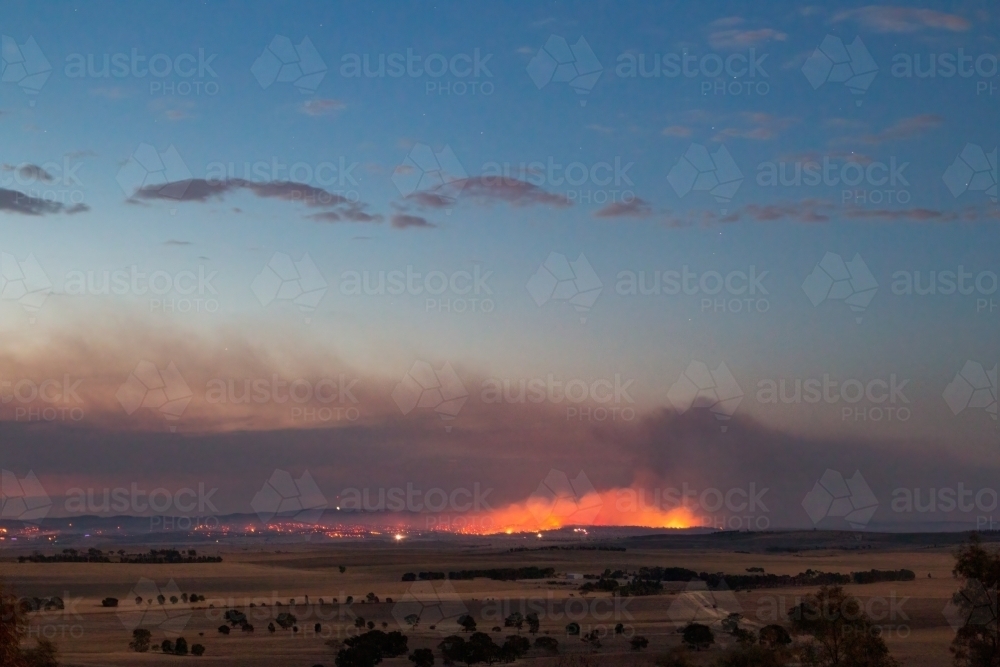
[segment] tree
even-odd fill
[[[530,649],[531,645],[529,640],[519,635],[512,635],[507,637],[500,649],[501,657],[505,660],[508,658],[515,660],[524,656]]]
[[[414,614],[408,614],[403,620],[413,629],[416,627],[420,619],[418,615]]]
[[[268,631],[271,633],[277,632],[275,626],[273,622],[269,622],[268,627]]]
[[[815,642],[815,653],[819,664],[842,667],[893,667],[898,664],[890,655],[878,628],[865,613],[858,598],[849,595],[839,586],[822,586],[816,594],[807,596],[803,602],[792,609],[789,613],[794,631],[811,636]]]
[[[176,641],[174,647],[174,652],[176,655],[183,656],[188,654],[188,645],[186,639],[180,636]]]
[[[542,636],[535,639],[535,647],[546,652],[553,654],[558,654],[558,640],[552,637],[546,636]]]
[[[786,629],[780,625],[772,624],[761,628],[759,635],[759,641],[762,646],[771,650],[774,650],[780,647],[787,647],[792,643],[792,639]]]
[[[191,653],[195,656],[199,656],[203,655],[205,651],[205,647],[200,644],[194,644],[191,648]]]
[[[58,667],[57,654],[56,646],[52,641],[43,638],[39,638],[36,643],[36,647],[22,651],[22,664],[26,667]]]
[[[575,622],[571,622],[565,626],[565,630],[568,636],[578,636],[580,633],[580,627],[578,623]]]
[[[149,651],[151,644],[151,630],[140,628],[135,628],[132,633],[132,639],[129,644],[129,648],[136,652],[144,653]]]
[[[174,645],[172,641],[168,639],[164,639],[160,644],[161,650],[165,654],[174,652]]]
[[[682,640],[685,644],[696,650],[707,649],[710,645],[714,643],[714,635],[708,626],[698,623],[691,623],[683,629]]]
[[[504,626],[507,627],[514,627],[519,633],[521,630],[525,620],[523,616],[520,612],[513,612],[505,619]]]
[[[632,650],[636,651],[640,651],[648,647],[648,639],[643,636],[636,635],[631,638],[630,642],[630,646]]]
[[[466,614],[459,617],[458,624],[462,627],[463,631],[468,632],[475,632],[476,628],[476,622],[470,615]]]
[[[540,622],[538,616],[536,612],[532,612],[527,615],[525,619],[528,624],[529,628],[529,633],[533,635],[537,634],[539,630],[540,626]]]
[[[230,632],[230,627],[224,624],[218,627],[218,632],[225,635],[229,635],[231,631]]]
[[[282,612],[277,615],[275,622],[283,629],[288,629],[294,626],[297,622],[297,618],[293,614],[286,612]]]
[[[982,545],[978,535],[973,533],[968,544],[964,545],[957,551],[952,575],[961,581],[962,587],[953,595],[951,607],[960,625],[950,647],[955,665],[959,667],[994,667],[1000,664],[1000,638],[998,634],[998,599],[997,592],[1000,581],[1000,552],[987,550]]]
[[[103,599],[101,603],[102,607],[117,607],[119,602],[117,598],[109,597]]]
[[[434,656],[432,650],[427,648],[421,648],[413,651],[408,657],[409,660],[414,663],[414,667],[432,667],[434,664]]]

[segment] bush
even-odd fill
[[[129,644],[129,648],[133,651],[143,653],[149,651],[151,644],[151,631],[147,629],[138,628],[133,630],[132,635],[132,639]]]
[[[698,650],[707,649],[710,645],[714,643],[714,635],[709,627],[705,625],[697,623],[692,623],[684,628],[682,640],[687,645]]]
[[[434,664],[434,656],[432,650],[427,648],[417,649],[407,657],[409,660],[414,663],[414,667],[432,667]]]
[[[575,622],[571,622],[565,626],[566,633],[570,636],[578,636],[580,633],[580,628],[579,624]]]
[[[554,654],[558,654],[558,640],[552,637],[543,636],[535,639],[534,646],[539,649]]]
[[[103,599],[101,603],[102,607],[117,607],[119,602],[118,598],[108,597]]]
[[[194,644],[191,648],[191,653],[195,656],[199,656],[203,655],[205,651],[205,647],[200,644]]]
[[[222,634],[226,635],[230,634],[230,630],[229,626],[225,625],[220,625],[218,628],[218,632]]]
[[[639,651],[647,648],[649,643],[646,637],[638,635],[634,635],[630,641],[630,645],[631,649],[635,651]]]

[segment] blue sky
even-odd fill
[[[190,335],[217,342],[230,333],[277,366],[324,355],[349,360],[357,373],[395,381],[417,360],[454,364],[470,385],[482,377],[627,377],[640,410],[676,409],[669,390],[692,361],[727,366],[745,395],[736,415],[809,437],[945,440],[959,436],[978,457],[997,444],[995,410],[953,413],[941,394],[968,360],[994,368],[998,342],[996,148],[1000,140],[997,11],[987,2],[960,2],[894,6],[709,3],[523,3],[508,5],[299,3],[292,9],[245,3],[61,3],[45,10],[15,1],[4,12],[5,82],[1,85],[4,179],[3,250],[22,262],[32,254],[51,283],[51,295],[37,312],[3,301],[10,359],[18,372],[44,376],[53,370],[31,356],[29,341],[82,338],[84,347],[115,339],[115,322],[147,332],[114,358],[126,373],[141,357],[184,364],[185,351],[169,337]],[[857,423],[839,410],[766,405],[754,397],[759,381],[824,376],[846,379],[908,378],[912,416],[903,422]],[[214,274],[205,312],[165,312],[145,294],[73,296],[67,278],[133,267],[140,272]],[[418,273],[487,275],[483,294],[351,294],[348,272],[376,274],[409,268]],[[308,313],[281,298],[265,304],[253,282],[276,253],[310,257],[328,290]],[[756,272],[763,294],[710,294],[628,295],[620,280],[687,268],[698,276]],[[829,252],[848,262],[858,255],[878,287],[863,313],[803,286]],[[602,291],[583,312],[529,282],[552,252],[593,267]],[[966,295],[904,295],[892,287],[901,273],[957,272],[960,265],[988,288]],[[162,180],[189,184],[170,196],[156,180],[135,181],[137,157],[174,148],[177,158]],[[399,58],[412,54],[416,75],[348,76],[352,62]],[[31,38],[52,70],[34,91],[13,70]],[[768,185],[766,174],[812,164],[830,166],[824,183]],[[321,76],[278,75],[274,52],[288,49]],[[78,63],[113,61],[129,62],[121,76],[79,76]],[[446,186],[414,180],[424,154],[440,163]],[[723,195],[702,185],[723,172],[739,183]],[[935,77],[906,76],[906,63],[938,64]],[[967,55],[968,76],[947,76],[948,62]],[[151,61],[173,68],[167,76],[139,75]],[[692,75],[670,76],[668,65],[686,58]],[[962,164],[986,160],[974,185]],[[575,59],[556,71],[553,60],[566,46]],[[830,59],[849,47],[855,58],[838,66]],[[423,71],[443,63],[454,69],[438,78]],[[575,82],[559,80],[566,70],[589,76]],[[640,63],[649,76],[629,76],[629,64]],[[712,75],[725,62],[732,74]]]

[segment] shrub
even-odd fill
[[[200,644],[194,644],[191,648],[191,653],[195,656],[199,656],[203,655],[205,651],[205,647]]]
[[[132,639],[129,644],[129,648],[136,652],[144,653],[149,651],[151,643],[151,630],[140,628],[135,628],[132,633]]]

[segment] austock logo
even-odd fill
[[[564,472],[552,469],[527,500],[528,508],[540,527],[571,525],[590,525],[603,508],[603,501],[585,473],[581,470],[573,480]]]
[[[307,94],[315,93],[327,72],[327,66],[309,38],[305,36],[297,46],[286,36],[276,35],[251,66],[251,72],[262,88],[266,89],[275,83],[291,83],[300,93]]]
[[[855,471],[854,475],[847,479],[838,471],[827,469],[802,501],[802,506],[815,526],[828,517],[842,517],[854,530],[864,530],[879,507],[879,501],[859,471]]]
[[[827,35],[819,46],[802,66],[802,71],[814,90],[828,82],[844,84],[854,95],[861,96],[871,85],[878,72],[878,66],[860,38],[856,37],[851,43],[846,45],[839,37]],[[862,100],[857,98],[855,105],[861,107]]]
[[[160,152],[151,144],[141,142],[118,172],[116,180],[126,196],[133,197],[140,191],[152,192],[159,196],[181,201],[191,183],[192,174],[177,150],[171,143],[164,152]]]
[[[802,288],[814,307],[827,300],[835,300],[844,301],[852,311],[858,314],[855,319],[859,325],[862,321],[862,315],[868,307],[877,292],[878,284],[868,267],[858,253],[849,261],[845,262],[841,256],[831,252],[827,252],[811,273],[803,282]]]
[[[177,421],[185,410],[193,395],[188,385],[172,361],[163,370],[159,370],[153,362],[142,359],[116,393],[116,397],[127,414],[131,415],[141,408],[148,408],[156,410],[168,421]],[[177,430],[175,426],[170,426],[171,431]]]
[[[682,198],[692,191],[707,191],[719,203],[729,203],[735,195],[743,181],[744,176],[724,144],[711,154],[703,144],[693,143],[667,174],[667,180],[677,195]]]
[[[720,429],[724,434],[728,429],[726,422],[732,417],[743,399],[744,393],[724,362],[721,362],[715,370],[711,370],[705,363],[693,360],[668,391],[667,399],[680,415],[693,408],[708,409],[720,423]]]
[[[264,484],[251,501],[251,506],[257,514],[259,519],[265,524],[275,519],[279,519],[299,523],[318,524],[329,503],[308,471],[304,471],[302,475],[295,480],[289,472],[277,469]]]
[[[980,145],[968,143],[954,161],[945,171],[942,177],[945,184],[956,199],[967,192],[983,192],[995,204],[998,200],[998,152],[996,147],[988,155]]]
[[[527,66],[527,72],[534,83],[539,90],[554,82],[567,84],[581,96],[587,95],[594,87],[603,72],[603,67],[588,43],[582,35],[572,47],[563,36],[550,35],[544,46],[538,50]],[[580,106],[586,106],[586,99],[580,99]]]
[[[569,261],[565,255],[552,252],[527,283],[526,287],[531,297],[540,308],[550,300],[569,302],[580,315],[581,324],[586,323],[586,317],[603,290],[602,282],[583,253],[574,261]]]
[[[53,504],[34,472],[30,471],[20,480],[14,472],[6,470],[0,470],[0,518],[12,520],[19,520],[28,523],[39,523],[48,513]]]
[[[29,95],[29,105],[34,106],[35,102],[34,98],[45,84],[52,71],[51,65],[42,52],[34,38],[30,37],[22,44],[18,44],[15,38],[3,34],[0,38],[0,82],[16,84]]]
[[[0,299],[19,303],[31,316],[37,313],[44,303],[46,299],[52,291],[52,283],[33,254],[29,254],[23,261],[18,261],[14,255],[5,252],[0,254]],[[30,321],[34,322],[33,316]]]
[[[304,253],[301,259],[296,260],[284,253],[276,252],[251,283],[251,290],[264,308],[274,301],[290,301],[305,313],[313,313],[326,293],[328,284],[308,253]],[[306,318],[306,323],[310,322],[310,318]]]
[[[450,147],[446,145],[439,151],[434,151],[431,146],[421,143],[415,143],[402,163],[395,168],[391,177],[393,183],[404,198],[429,198],[437,205],[444,205],[446,213],[450,213],[466,183],[467,172]]]
[[[391,396],[403,415],[407,415],[416,408],[432,408],[444,422],[451,421],[455,419],[468,398],[469,394],[461,380],[455,372],[450,363],[445,362],[439,370],[435,370],[428,362],[416,361],[400,382],[394,387]],[[452,427],[449,423],[445,427],[446,432],[450,432]]]
[[[943,397],[952,412],[956,416],[968,409],[983,409],[995,423],[997,419],[997,377],[998,365],[994,364],[993,369],[986,369],[982,363],[969,360],[946,387],[943,393]]]
[[[187,606],[179,608],[173,603],[173,599],[181,598],[182,593],[172,578],[161,588],[154,580],[143,577],[139,579],[129,592],[127,598],[123,600],[116,613],[124,628],[130,631],[141,628],[157,631],[168,637],[177,637],[186,627],[193,614]]]

